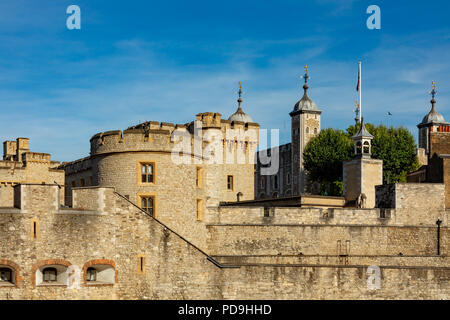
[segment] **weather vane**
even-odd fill
[[[307,73],[307,65],[305,64],[304,68],[305,72],[304,76],[301,76],[301,78],[305,79],[305,83],[307,83],[307,80],[310,79],[310,78]]]
[[[436,94],[437,94],[437,91],[435,89],[435,82],[433,79],[432,84],[432,91],[430,91],[430,95],[431,94],[433,99],[434,99]]]

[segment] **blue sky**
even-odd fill
[[[290,118],[289,113],[302,95],[302,81],[303,65],[308,63],[310,76],[310,96],[322,111],[322,127],[344,128],[353,123],[358,59],[363,61],[363,110],[366,121],[391,125],[404,125],[417,137],[416,125],[429,110],[431,80],[437,81],[437,109],[450,121],[450,24],[448,17],[450,2],[445,0],[431,1],[280,0],[276,1],[167,1],[1,0],[0,8],[0,141],[30,136],[32,151],[51,153],[54,160],[69,161],[89,155],[89,138],[97,132],[122,129],[146,120],[186,123],[193,120],[195,114],[208,111],[220,112],[226,119],[236,110],[237,82],[243,81],[244,99],[243,108],[263,128],[280,128],[281,144],[289,141]],[[81,7],[82,30],[67,30],[66,25],[66,8],[73,3]],[[376,3],[381,9],[381,30],[369,30],[366,26],[366,7]]]

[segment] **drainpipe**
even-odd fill
[[[439,218],[436,222],[437,226],[438,226],[437,231],[437,255],[440,255],[440,226],[442,222]]]

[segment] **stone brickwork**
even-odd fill
[[[219,290],[215,278],[220,269],[208,260],[206,255],[159,222],[150,217],[123,198],[119,196],[110,188],[74,189],[79,204],[86,208],[61,209],[46,199],[56,199],[57,189],[52,186],[32,185],[21,185],[23,203],[21,212],[4,209],[0,213],[0,265],[6,265],[14,268],[19,279],[14,286],[0,286],[0,299],[145,299],[220,298]],[[105,264],[105,260],[114,267],[117,274],[117,282],[110,285],[98,286],[87,285],[82,278],[79,289],[72,289],[64,285],[35,285],[36,271],[45,265],[76,266],[82,270],[89,265]],[[38,237],[34,240],[30,233],[33,219],[39,221]],[[139,272],[139,256],[145,257],[144,272]],[[98,194],[103,194],[102,204],[98,207]]]
[[[150,196],[154,198],[154,214],[158,219],[174,228],[185,237],[200,247],[204,245],[206,233],[201,217],[197,218],[198,214],[218,205],[222,201],[236,201],[239,192],[241,200],[254,200],[254,169],[253,156],[259,139],[259,125],[255,123],[232,122],[221,119],[220,113],[203,113],[197,115],[195,121],[183,125],[150,121],[121,131],[112,131],[95,134],[91,139],[91,153],[90,157],[63,164],[60,168],[66,171],[66,205],[73,206],[71,194],[73,189],[81,186],[81,180],[87,186],[114,187],[118,192],[137,205],[141,207],[142,198]],[[144,184],[141,179],[141,168],[142,164],[153,164],[154,182]],[[211,161],[211,150],[217,154],[217,150],[222,152],[222,164]],[[187,138],[189,150],[179,150],[182,140],[179,138]],[[183,152],[184,157],[180,163],[178,151]],[[197,185],[199,173],[202,185]],[[232,180],[232,185],[227,184],[230,175]],[[214,149],[218,146],[223,149]],[[199,204],[203,207],[198,209]]]
[[[61,208],[58,185],[17,185],[16,192],[18,208],[0,209],[0,266],[15,270],[15,283],[0,285],[0,299],[448,299],[450,295],[450,272],[448,256],[450,234],[446,217],[441,228],[441,257],[434,254],[436,229],[428,220],[426,226],[399,226],[394,223],[370,226],[371,221],[364,225],[342,225],[345,216],[359,216],[375,214],[376,210],[359,210],[335,209],[328,214],[331,220],[342,216],[342,221],[325,223],[321,209],[278,208],[274,215],[281,220],[250,225],[226,224],[231,217],[219,224],[208,226],[208,250],[202,251],[179,235],[170,227],[151,217],[111,188],[94,187],[73,189],[74,208]],[[68,287],[67,282],[50,284],[38,280],[39,271],[47,266],[55,266],[64,273],[70,273],[74,266],[80,271],[79,287]],[[87,268],[100,265],[113,269],[114,273],[110,283],[90,283],[86,278]],[[379,265],[381,272],[381,288],[372,291],[367,284],[369,265]],[[304,220],[295,221],[295,209]],[[323,221],[318,225],[307,225],[303,222]],[[254,207],[243,220],[257,213]],[[232,208],[223,208],[224,213]]]
[[[440,211],[445,210],[445,185],[438,183],[398,183],[394,184],[376,186],[376,203],[378,208],[386,208],[405,209],[414,208],[415,210]],[[421,216],[412,222],[417,223],[421,220]]]
[[[445,183],[445,204],[446,208],[450,208],[450,128],[449,124],[443,125],[435,125],[428,128],[422,128],[418,130],[426,130],[421,133],[419,131],[419,136],[426,140],[426,144],[427,150],[418,148],[419,162],[424,165],[418,170],[408,174],[407,181],[414,183],[420,182],[431,183]],[[426,155],[426,161],[422,158]]]
[[[14,204],[14,186],[21,183],[54,184],[58,184],[64,187],[64,171],[55,168],[61,163],[55,161],[51,161],[50,154],[33,152],[29,150],[29,138],[19,138],[15,141],[4,141],[4,147],[3,160],[0,160],[0,207],[12,207]],[[60,195],[64,200],[64,188]]]
[[[384,255],[393,256],[404,255],[427,256],[436,254],[437,250],[436,236],[437,228],[433,221],[433,225],[408,227],[375,225],[303,225],[299,224],[281,225],[244,224],[240,225],[207,225],[210,234],[208,252],[213,255],[332,255],[349,254],[353,256],[366,255],[380,256]],[[450,234],[447,227],[441,229],[441,251],[444,256],[449,249],[448,244]]]
[[[433,132],[433,131],[429,133],[430,144],[429,147],[429,153],[431,157],[434,153],[438,154],[450,154],[450,132]]]
[[[366,195],[365,208],[375,208],[375,186],[383,184],[383,164],[382,160],[367,158],[355,158],[355,159],[343,162],[343,193],[347,201],[355,201],[361,193]]]

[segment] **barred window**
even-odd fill
[[[154,181],[154,165],[152,164],[141,164],[141,179],[142,183],[153,183]]]
[[[43,271],[43,281],[46,282],[56,282],[57,280],[57,272],[56,268],[52,268],[53,267],[49,268],[45,268]]]
[[[7,268],[0,268],[0,282],[12,282],[12,273],[11,269]]]
[[[97,281],[97,270],[94,268],[93,267],[89,267],[86,272],[86,281]]]

